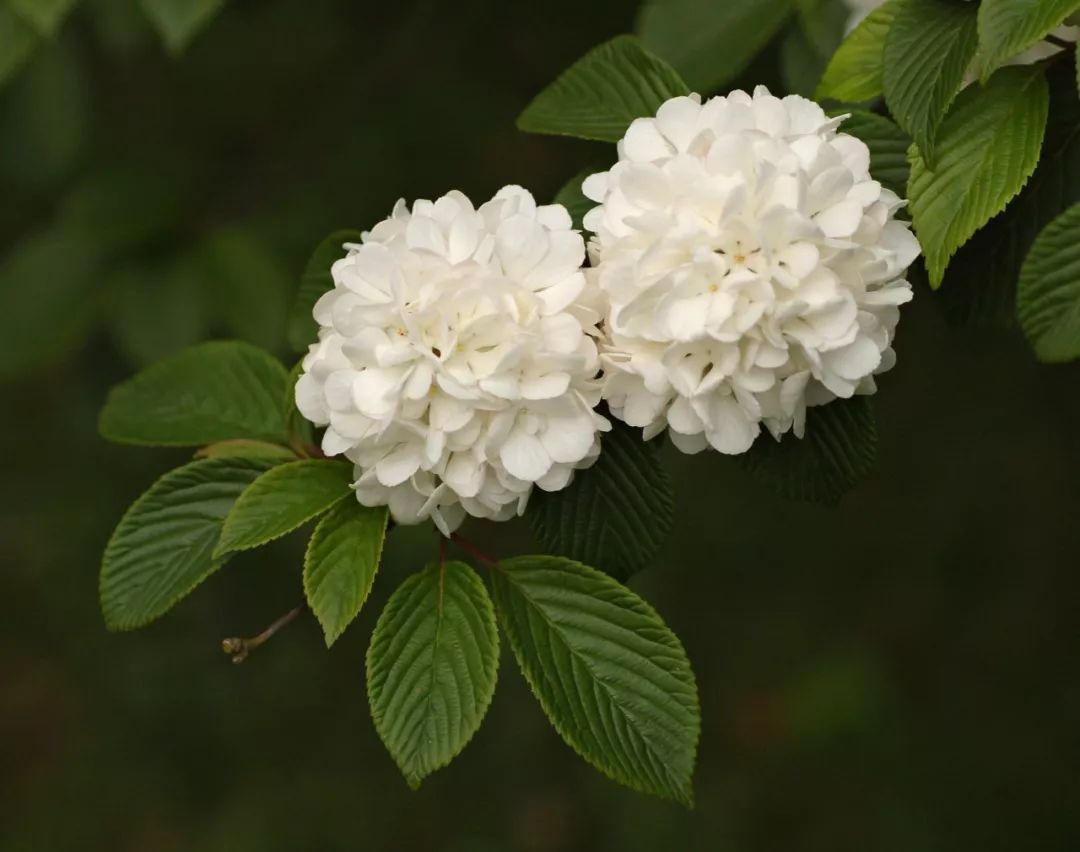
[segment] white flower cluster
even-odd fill
[[[584,243],[563,206],[537,206],[529,192],[511,185],[477,210],[459,191],[434,201],[417,201],[410,210],[402,203],[331,268],[335,285],[313,308],[321,333],[308,354],[295,394],[302,415],[326,428],[322,448],[327,455],[343,454],[357,465],[356,494],[364,506],[388,505],[395,520],[408,525],[430,517],[446,535],[468,515],[503,520],[522,510],[534,484],[549,491],[566,487],[575,468],[590,465],[599,451],[598,433],[610,426],[594,409],[600,398],[597,311],[584,303]]]
[[[906,223],[893,218],[902,201],[870,177],[867,145],[836,130],[842,119],[828,119],[818,105],[796,95],[778,99],[759,87],[752,96],[740,91],[702,103],[696,96],[669,99],[654,118],[634,120],[619,146],[619,161],[608,171],[586,179],[583,192],[601,205],[587,213],[584,225],[593,232],[591,275],[607,300],[604,394],[614,415],[653,436],[668,427],[673,443],[687,453],[711,446],[730,455],[748,450],[764,423],[775,437],[791,429],[801,436],[806,406],[874,390],[873,375],[893,366],[891,343],[899,315],[897,306],[911,299],[911,287],[901,276],[920,250]]]
[[[790,429],[801,436],[806,406],[874,390],[873,375],[891,367],[898,306],[912,296],[902,273],[919,251],[907,225],[893,217],[903,202],[869,176],[869,150],[800,96],[777,99],[761,88],[701,102],[696,96],[669,100],[653,118],[635,120],[618,146],[619,160],[610,170],[587,178],[583,190],[600,204],[586,215],[591,266],[584,269],[585,245],[563,206],[541,206],[521,187],[506,187],[478,209],[458,191],[408,207],[403,202],[331,267],[335,287],[314,306],[320,337],[307,354],[295,393],[300,412],[325,429],[322,447],[327,455],[343,454],[357,466],[356,496],[364,505],[386,505],[400,524],[430,519],[447,535],[468,515],[501,520],[523,511],[533,487],[558,491],[597,457],[608,422],[595,409],[603,396],[612,414],[652,436],[667,428],[677,448],[693,453],[710,445],[727,454],[747,451],[763,424],[777,437]]]

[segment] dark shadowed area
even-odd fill
[[[430,527],[394,530],[371,601],[331,652],[312,617],[304,616],[237,667],[219,650],[222,637],[254,634],[302,600],[300,534],[235,559],[165,618],[137,633],[107,634],[97,606],[99,554],[124,509],[151,481],[189,453],[110,446],[96,436],[96,413],[109,387],[151,361],[204,338],[243,337],[292,360],[283,334],[289,302],[310,250],[332,229],[372,226],[402,197],[434,197],[456,187],[480,201],[506,183],[521,182],[545,200],[585,165],[612,156],[607,146],[517,133],[513,119],[536,92],[592,45],[633,27],[634,3],[351,2],[347,0],[238,0],[213,19],[181,55],[171,59],[135,3],[85,0],[0,88],[0,331],[4,450],[0,561],[0,851],[273,852],[280,850],[729,850],[733,852],[930,852],[1077,849],[1080,831],[1080,366],[1039,366],[1018,331],[948,327],[935,296],[921,286],[899,327],[897,368],[879,381],[880,466],[835,509],[784,501],[718,454],[687,457],[663,450],[678,496],[676,530],[654,566],[631,581],[683,639],[698,676],[704,718],[693,812],[636,794],[607,781],[558,740],[504,647],[497,694],[481,731],[456,761],[411,793],[375,734],[364,693],[364,651],[378,611],[396,582],[435,556],[438,540]],[[500,526],[471,523],[469,535],[499,556],[533,548],[525,523]],[[775,41],[739,81],[781,86],[782,45]]]

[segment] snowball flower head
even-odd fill
[[[635,119],[618,145],[619,160],[609,171],[589,176],[582,185],[585,195],[601,204],[586,215],[594,280],[608,300],[602,356],[605,372],[604,395],[614,416],[644,429],[646,439],[666,429],[683,452],[697,452],[709,445],[729,455],[747,451],[764,425],[777,438],[789,429],[802,436],[806,406],[875,390],[873,376],[893,365],[892,341],[901,304],[911,299],[911,286],[901,277],[920,249],[907,224],[894,218],[902,200],[869,176],[869,151],[862,141],[837,131],[841,118],[829,119],[818,105],[797,95],[778,99],[759,86],[752,96],[740,91],[702,103],[697,96],[671,98],[653,118]]]
[[[522,511],[534,485],[549,491],[566,487],[575,469],[589,465],[599,452],[598,433],[610,425],[593,410],[600,396],[596,325],[602,316],[583,301],[585,244],[562,205],[538,206],[526,190],[510,185],[477,209],[461,192],[451,192],[435,201],[417,200],[411,210],[403,202],[331,267],[334,287],[316,303],[313,314],[320,327],[318,342],[310,347],[296,389],[296,403],[305,417],[326,429],[321,446],[327,455],[343,454],[356,465],[356,495],[364,506],[387,505],[394,520],[408,525],[430,517],[448,535],[467,515],[502,520]]]

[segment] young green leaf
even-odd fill
[[[898,9],[905,0],[889,0],[869,14],[845,39],[833,55],[817,88],[815,96],[818,100],[831,99],[852,103],[867,101],[880,96],[883,91],[883,62],[885,41]]]
[[[581,171],[568,181],[559,191],[555,198],[554,203],[563,205],[570,215],[575,228],[583,229],[583,216],[597,204],[584,195],[581,188],[584,180],[593,173],[604,170],[601,168],[589,168]]]
[[[376,730],[411,787],[416,788],[425,777],[449,763],[464,747],[479,728],[493,695],[497,677],[498,637],[492,604],[482,581],[467,564],[450,561],[444,565],[431,564],[402,583],[389,600],[376,625],[367,654],[367,689]]]
[[[336,505],[318,524],[308,544],[304,565],[303,581],[306,598],[310,608],[323,628],[327,646],[331,646],[356,616],[369,594],[380,562],[387,525],[387,509],[364,507],[354,500],[346,500]]]
[[[149,367],[111,390],[99,418],[99,432],[106,439],[122,443],[168,446],[204,445],[230,439],[247,438],[287,444],[288,439],[283,404],[287,374],[283,366],[268,353],[251,345],[236,341],[204,343],[182,351]]]
[[[877,455],[877,432],[871,404],[867,397],[857,396],[847,400],[835,400],[827,404],[808,408],[805,434],[802,440],[789,433],[778,442],[764,436],[755,442],[750,452],[740,457],[751,472],[788,499],[834,504],[873,470]]]
[[[0,86],[30,58],[38,42],[38,38],[33,28],[4,4],[0,4]]]
[[[632,788],[690,805],[692,801],[692,776],[701,722],[694,674],[680,642],[650,606],[634,593],[598,570],[558,557],[525,556],[501,561],[492,570],[493,594],[497,613],[519,666],[556,730],[584,759],[618,782]]]
[[[619,36],[591,50],[535,97],[518,118],[517,125],[521,131],[571,136],[602,141],[618,141],[635,118],[654,115],[660,105],[670,98],[690,93],[687,86],[675,71],[645,48],[633,36]]]
[[[241,491],[274,464],[272,460],[229,457],[195,461],[165,474],[131,506],[118,525],[105,549],[100,576],[100,601],[106,625],[113,630],[134,629],[162,616],[224,562],[213,556],[224,519]]]
[[[175,55],[181,54],[191,41],[225,5],[225,0],[139,0],[142,8],[162,38],[170,52]]]
[[[351,463],[328,459],[303,459],[282,464],[268,471],[252,483],[240,496],[226,518],[215,554],[221,556],[230,552],[255,548],[294,530],[351,494],[353,472]]]
[[[778,31],[793,9],[794,0],[727,0],[704,3],[699,0],[646,0],[639,12],[635,29],[648,47],[673,65],[695,90],[707,92],[718,88],[735,77]]]
[[[311,255],[303,272],[293,305],[289,315],[287,334],[289,344],[296,352],[306,352],[310,344],[316,341],[318,327],[312,315],[314,305],[322,295],[334,287],[331,271],[332,263],[346,255],[345,243],[360,243],[362,232],[350,228],[334,232],[320,242]]]
[[[211,444],[199,449],[195,454],[196,458],[238,457],[247,458],[265,458],[284,462],[296,460],[296,454],[287,447],[262,441],[246,439],[232,439]]]
[[[571,485],[557,492],[533,491],[528,513],[538,540],[547,551],[592,565],[621,580],[650,565],[670,531],[674,510],[670,483],[653,446],[642,442],[640,432],[614,420],[612,430],[602,436],[600,457],[589,469],[576,471]]]
[[[918,151],[913,149],[908,194],[915,231],[924,253],[931,286],[940,286],[951,256],[980,228],[1000,212],[1021,189],[1036,167],[1047,121],[1048,91],[1042,67],[1020,66],[1001,69],[985,88],[973,86],[964,91],[940,129],[938,166],[932,171]]]
[[[1080,204],[1076,204],[1050,223],[1037,237],[1023,264],[1017,294],[1017,307],[1020,324],[1040,360],[1048,362],[1068,361],[1080,357]]]
[[[40,35],[48,37],[53,35],[78,0],[7,0],[8,6],[25,21],[33,27]]]
[[[1054,63],[1046,70],[1050,93],[1048,121],[1037,168],[1018,196],[959,250],[950,263],[945,285],[934,294],[948,321],[957,325],[969,324],[1008,328],[1016,325],[1016,288],[1023,260],[1038,234],[1049,222],[1071,205],[1080,201],[1080,103],[1073,69],[1064,63]]]
[[[904,132],[886,117],[864,110],[850,110],[847,117],[840,127],[840,131],[859,138],[868,146],[870,153],[870,169],[872,177],[902,198],[906,195],[910,169],[907,153],[912,141]]]
[[[957,93],[977,48],[976,7],[971,3],[954,3],[947,0],[901,0],[885,41],[883,79],[885,100],[894,119],[914,140],[928,163],[936,165],[936,141],[938,129]]]
[[[1009,59],[1036,44],[1057,27],[1061,25],[1067,16],[1080,9],[1080,0],[982,0],[978,9],[978,34],[981,65],[980,75],[982,82],[986,82],[994,71]]]

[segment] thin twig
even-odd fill
[[[241,638],[235,637],[227,638],[222,641],[222,648],[225,653],[231,656],[232,662],[238,664],[244,662],[250,653],[270,639],[279,631],[293,621],[305,608],[305,604],[300,604],[279,618],[260,633],[250,638]]]
[[[1069,42],[1050,34],[1043,37],[1045,41],[1051,44],[1066,50],[1069,50],[1077,46],[1073,43]]]

